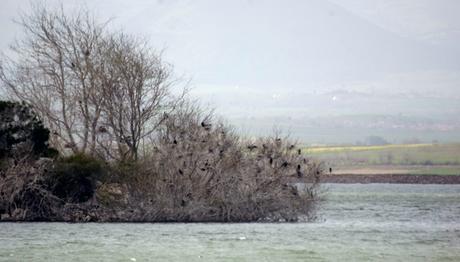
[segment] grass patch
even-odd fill
[[[414,174],[421,175],[460,175],[460,166],[444,166],[442,167],[436,167],[426,168],[420,169],[415,171]]]
[[[417,165],[427,166],[450,165],[460,165],[460,144],[457,143],[453,144],[411,144],[395,145],[373,146],[352,146],[330,147],[317,147],[307,148],[302,151],[312,157],[322,160],[337,166],[358,166],[381,165],[402,165],[406,166]]]
[[[398,144],[394,145],[390,145],[370,146],[338,146],[320,147],[316,147],[306,148],[305,151],[307,153],[328,153],[332,152],[333,153],[353,151],[375,151],[393,149],[400,149],[415,148],[430,147],[434,145],[435,144]]]

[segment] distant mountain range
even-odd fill
[[[460,141],[458,124],[460,113],[460,34],[458,18],[460,4],[453,0],[441,2],[418,0],[400,2],[380,0],[376,2],[346,0],[313,0],[309,1],[291,0],[243,0],[221,1],[208,0],[134,1],[127,5],[125,0],[86,1],[101,19],[115,18],[114,26],[120,25],[127,32],[149,36],[153,45],[164,50],[165,60],[174,65],[179,75],[192,78],[192,95],[211,107],[244,132],[258,134],[270,132],[274,124],[289,129],[293,135],[305,141],[333,143],[353,143],[371,135],[381,135],[391,142],[414,138],[425,140]],[[26,6],[26,0],[6,2],[0,11],[0,20],[5,26],[0,27],[0,47],[4,49],[17,28],[6,20],[16,11],[15,6]]]

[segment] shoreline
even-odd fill
[[[384,183],[391,184],[460,184],[460,176],[456,175],[425,175],[403,174],[326,174],[321,177],[321,183],[332,183],[355,184]]]

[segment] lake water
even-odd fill
[[[361,185],[329,184],[327,198],[318,211],[318,221],[313,223],[249,224],[101,224],[31,223],[0,223],[0,261],[371,261],[460,261],[460,185],[417,185],[373,184]]]

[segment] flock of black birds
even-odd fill
[[[202,121],[200,125],[205,131],[210,131],[212,127],[212,124]],[[296,174],[298,178],[302,178],[304,175],[302,168],[299,163],[296,168]],[[247,150],[252,151],[258,148],[258,146],[254,144],[250,144],[247,146]],[[279,166],[282,168],[286,168],[291,164],[285,161]],[[102,133],[108,132],[105,127],[101,126],[98,131]],[[77,146],[72,143],[68,143],[64,146],[67,148],[71,148]],[[274,162],[273,156],[269,156],[269,164],[272,166]],[[295,150],[295,145],[290,145],[287,150]],[[174,146],[179,143],[175,137],[172,142]],[[201,168],[202,171],[206,171],[210,163],[206,162],[206,168]],[[165,112],[163,115],[163,120],[166,120],[169,116]],[[299,147],[297,150],[297,154],[302,156],[302,151]],[[224,153],[222,149],[219,151],[219,155],[222,159]],[[281,144],[281,139],[277,137],[276,142]],[[210,148],[208,153],[214,153],[214,149]],[[179,174],[183,175],[183,170],[179,169]],[[265,150],[268,147],[264,144],[262,146]],[[332,167],[329,168],[329,173],[332,173]],[[207,142],[206,140],[202,140],[203,144]],[[53,134],[58,135],[55,130]],[[307,163],[306,159],[304,159],[304,163]],[[316,174],[319,175],[319,170]]]

